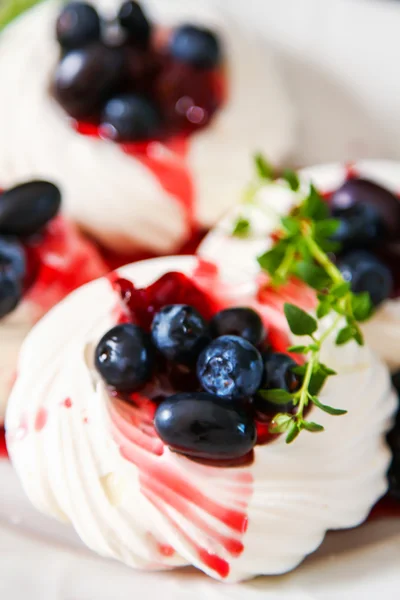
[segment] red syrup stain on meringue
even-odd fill
[[[45,426],[47,422],[48,416],[46,409],[42,408],[38,408],[40,409],[37,411],[34,423],[34,429],[36,432],[40,432]]]
[[[61,405],[68,409],[72,407],[73,405],[72,400],[70,398],[66,398],[65,400],[61,402]]]
[[[8,458],[8,454],[6,440],[5,431],[4,427],[0,427],[0,458]]]

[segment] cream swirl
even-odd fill
[[[112,400],[93,367],[93,354],[96,343],[106,330],[115,323],[115,295],[108,280],[103,278],[80,289],[52,310],[30,333],[21,352],[17,380],[10,401],[6,422],[9,449],[14,466],[31,501],[43,512],[71,523],[85,544],[102,555],[115,558],[134,567],[149,569],[168,569],[185,565],[194,565],[213,577],[235,582],[258,575],[283,573],[293,568],[320,544],[327,530],[357,526],[366,518],[370,509],[387,488],[385,474],[391,457],[383,438],[395,408],[395,400],[387,370],[367,349],[350,344],[343,349],[327,343],[324,360],[340,373],[325,386],[321,396],[323,402],[348,409],[347,416],[336,418],[319,412],[318,419],[327,429],[323,434],[303,434],[289,447],[282,437],[266,446],[256,446],[251,466],[227,468],[202,465],[166,449],[153,433],[151,408],[143,401],[140,408]],[[172,257],[139,263],[120,269],[119,274],[140,286],[146,286],[173,269],[194,278],[199,263],[194,257]],[[221,304],[254,304],[255,300],[247,286],[235,286],[234,297],[226,285],[219,287],[214,283]],[[280,310],[277,306],[257,305],[268,321]]]
[[[222,38],[227,59],[228,99],[210,125],[189,139],[184,158],[177,150],[155,142],[149,147],[149,160],[144,161],[123,152],[116,144],[78,134],[72,128],[64,112],[49,94],[50,81],[59,55],[54,33],[55,19],[61,5],[53,2],[45,2],[19,19],[2,34],[0,45],[0,76],[4,86],[0,102],[0,127],[3,142],[0,151],[0,170],[7,178],[6,184],[34,176],[54,180],[63,190],[65,211],[83,228],[110,248],[126,253],[140,249],[165,254],[176,249],[191,235],[192,219],[202,228],[211,227],[237,198],[251,171],[250,157],[255,148],[263,149],[273,160],[279,162],[290,148],[294,137],[292,109],[271,59],[254,36],[230,21],[226,15],[193,0],[148,0],[145,4],[156,23],[169,27],[186,21],[212,26]],[[120,0],[95,0],[107,14],[115,14]],[[190,217],[182,200],[180,188],[188,188]],[[156,176],[155,172],[171,173],[167,183]],[[149,169],[149,162],[156,166]]]

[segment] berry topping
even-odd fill
[[[354,293],[364,292],[368,292],[374,306],[377,306],[390,297],[393,289],[393,277],[388,267],[372,254],[367,251],[360,250],[351,252],[341,257],[339,267],[344,279],[351,283],[351,288]]]
[[[128,0],[122,4],[118,14],[118,19],[121,26],[126,32],[128,34],[129,42],[140,47],[147,47],[150,41],[151,29],[150,23],[141,7],[136,1]]]
[[[246,340],[237,336],[227,335],[215,339],[200,355],[197,365],[197,372],[201,385],[205,390],[222,398],[230,399],[251,396],[257,391],[261,383],[263,372],[263,363],[262,358],[258,350]]]
[[[191,25],[183,25],[175,30],[171,38],[169,46],[170,53],[176,59],[188,63],[193,66],[200,69],[211,69],[217,67],[221,60],[221,49],[218,39],[214,33],[208,29],[196,27]]]
[[[116,326],[106,333],[97,345],[95,353],[95,364],[96,368],[105,382],[121,391],[131,392],[140,388],[151,378],[154,360],[153,353],[149,336],[139,327],[130,323]]]
[[[400,204],[396,196],[388,190],[369,180],[358,178],[352,178],[345,182],[331,197],[331,205],[333,210],[337,215],[341,211],[345,212],[356,204],[364,204],[375,208],[380,216],[391,238],[394,238],[400,234]]]
[[[264,390],[272,390],[281,389],[291,393],[297,391],[301,383],[300,377],[293,372],[293,368],[298,364],[289,356],[283,353],[267,353],[264,357],[264,373],[261,387]],[[263,414],[270,415],[276,414],[277,409],[277,405],[263,398],[257,396],[255,400],[255,404],[257,412]],[[288,400],[288,404],[279,405],[279,409],[284,412],[290,412],[293,408],[293,403]]]
[[[242,457],[252,450],[256,442],[256,433],[254,421],[249,415],[236,409],[232,404],[228,404],[212,394],[202,393],[183,393],[170,397],[159,405],[155,417],[155,427],[161,439],[174,450],[195,458],[212,459],[233,459]]]
[[[17,186],[4,192],[0,197],[0,233],[21,236],[27,236],[35,233],[41,230],[50,220],[54,218],[60,209],[61,201],[61,197],[60,190],[52,183],[45,181],[32,181]]]
[[[259,346],[265,340],[266,332],[260,316],[252,309],[245,307],[238,307],[234,308],[229,308],[221,311],[215,315],[210,324],[210,331],[213,338],[219,337],[225,335],[235,335],[245,339],[255,346]]]
[[[160,130],[160,118],[156,108],[150,101],[143,97],[133,94],[125,94],[113,98],[106,103],[102,117],[101,130],[103,135],[115,141],[143,140],[154,138]]]
[[[333,239],[341,244],[341,250],[347,250],[355,248],[363,248],[375,246],[384,240],[387,234],[387,229],[379,211],[374,205],[358,203],[352,205],[346,209],[334,209],[332,213],[334,217],[339,219],[340,224],[333,236]]]
[[[95,44],[84,48],[71,51],[63,57],[57,67],[54,78],[54,92],[55,96],[66,112],[75,119],[90,119],[95,115],[104,101],[119,84],[123,70],[123,57],[117,49],[109,48],[101,44]]]
[[[92,5],[82,2],[71,2],[64,7],[57,20],[56,29],[57,40],[64,49],[75,49],[99,40],[101,28],[99,15],[96,10]]]
[[[184,364],[194,364],[200,353],[209,341],[208,326],[198,311],[191,306],[178,304],[163,307],[155,316],[151,328],[151,332],[153,343],[158,350],[169,360]]]
[[[23,285],[23,278],[25,274],[26,266],[25,255],[23,247],[17,240],[10,238],[0,237],[0,318],[2,318],[15,309],[22,297]]]

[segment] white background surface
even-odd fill
[[[120,565],[104,561],[82,548],[72,531],[37,514],[24,498],[8,463],[0,461],[0,598],[6,600],[114,600],[162,596],[164,600],[198,599],[217,600],[373,600],[381,597],[390,600],[398,599],[400,594],[400,522],[372,523],[356,531],[332,534],[318,553],[293,574],[277,578],[261,579],[239,586],[223,586],[191,570],[167,574],[149,574],[133,572]],[[293,162],[303,165],[333,160],[365,157],[400,158],[400,79],[398,66],[400,55],[400,1],[392,0],[216,0],[261,32],[276,55],[299,113],[297,146],[293,154]]]

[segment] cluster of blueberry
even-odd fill
[[[371,181],[355,177],[347,180],[329,199],[333,217],[339,219],[340,224],[335,236],[335,241],[340,242],[341,250],[337,257],[338,265],[345,279],[349,281],[354,292],[368,292],[374,305],[377,306],[394,293],[396,286],[396,254],[400,240],[400,203],[397,197],[388,190]]]
[[[163,35],[154,35],[155,28],[137,2],[129,0],[122,4],[116,18],[111,21],[102,20],[93,5],[82,2],[70,2],[62,11],[57,20],[56,31],[62,54],[54,75],[53,94],[67,113],[76,120],[94,123],[99,126],[99,135],[120,142],[133,142],[143,140],[164,138],[178,133],[190,133],[206,125],[221,103],[221,84],[217,76],[222,60],[222,50],[217,36],[210,30],[189,25],[183,25],[167,33],[165,43]]]
[[[106,333],[97,346],[95,353],[95,366],[105,382],[120,392],[132,392],[140,389],[150,397],[149,384],[162,364],[177,365],[192,376],[189,392],[185,383],[161,397],[157,395],[158,404],[154,424],[161,439],[174,450],[194,458],[216,460],[235,460],[247,455],[257,442],[256,422],[271,421],[279,408],[257,397],[257,390],[279,388],[292,392],[299,388],[300,382],[292,369],[296,364],[287,354],[275,353],[268,347],[266,330],[258,313],[247,307],[230,308],[218,312],[208,323],[192,305],[172,304],[163,307],[154,315],[149,332],[131,323],[118,325]],[[280,410],[293,410],[292,406],[279,406]]]
[[[61,202],[61,195],[59,190],[54,184],[44,181],[32,181],[17,186],[4,192],[0,196],[0,319],[14,310],[22,298],[24,290],[28,287],[31,282],[27,267],[26,242],[42,230],[49,221],[55,217],[59,210]]]

